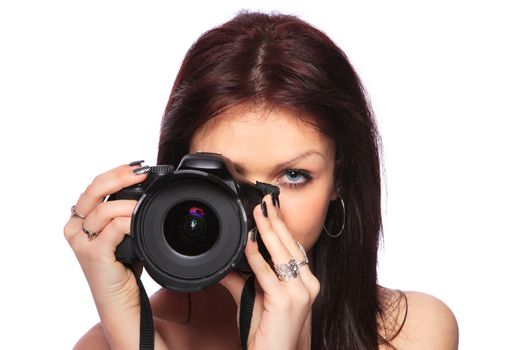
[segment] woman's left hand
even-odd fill
[[[310,337],[311,307],[320,290],[319,280],[312,274],[307,264],[300,266],[297,277],[292,277],[288,281],[280,280],[273,269],[260,253],[256,242],[249,239],[244,252],[257,280],[256,295],[248,340],[248,349],[255,350],[295,350],[299,348],[310,348]],[[263,204],[256,207],[253,213],[260,236],[272,258],[272,262],[276,264],[286,264],[293,258],[298,263],[302,262],[305,257],[299,246],[290,233],[280,216],[278,206],[268,194],[263,200],[267,209],[267,218],[263,213]],[[221,282],[231,293],[239,307],[241,296],[245,281],[237,272],[231,272]]]

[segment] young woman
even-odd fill
[[[256,296],[248,342],[248,349],[456,349],[458,340],[457,324],[451,311],[442,302],[425,294],[392,290],[377,285],[377,252],[381,229],[381,211],[379,139],[372,113],[359,79],[343,52],[322,32],[293,16],[243,13],[228,22],[202,35],[186,55],[166,107],[159,143],[158,164],[177,164],[185,154],[200,151],[219,153],[230,159],[241,174],[251,181],[263,181],[280,187],[279,201],[267,195],[253,213],[260,236],[271,255],[271,263],[262,258],[256,242],[248,240],[245,254],[256,278]],[[88,280],[101,321],[77,343],[76,349],[133,349],[138,347],[140,311],[138,288],[132,272],[114,258],[115,248],[130,230],[131,215],[136,202],[130,200],[102,201],[109,194],[145,180],[138,161],[98,175],[80,197],[64,230]],[[245,276],[232,272],[217,284],[201,292],[189,294],[162,289],[151,297],[155,326],[155,347],[159,349],[236,349],[241,347],[237,321],[238,307]],[[308,262],[300,266],[298,275],[288,280],[278,277],[272,265],[286,263],[292,257],[305,261],[301,246],[307,251]]]

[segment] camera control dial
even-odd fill
[[[149,172],[150,174],[163,175],[173,172],[175,169],[176,168],[172,165],[169,164],[165,165],[161,165],[151,166]]]

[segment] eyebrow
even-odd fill
[[[313,150],[309,150],[291,159],[281,163],[277,164],[273,169],[274,172],[283,169],[288,168],[293,164],[297,162],[302,159],[307,158],[313,155],[319,155],[323,160],[325,159],[324,155],[320,152]],[[246,170],[240,164],[233,162],[234,166],[240,171],[243,172]]]

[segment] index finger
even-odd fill
[[[85,217],[99,204],[103,201],[105,197],[113,193],[117,192],[126,187],[142,182],[146,179],[147,175],[143,174],[136,175],[132,172],[139,166],[122,165],[100,175],[98,175],[80,196],[75,206],[77,212]]]

